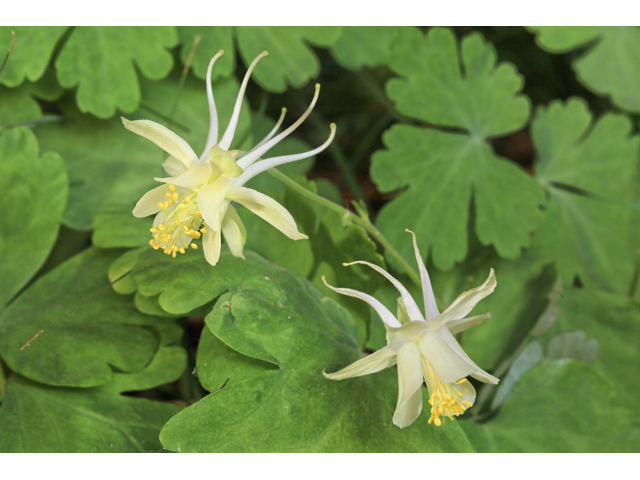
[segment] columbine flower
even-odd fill
[[[474,387],[465,378],[470,375],[483,382],[496,384],[499,380],[481,369],[466,354],[453,335],[486,320],[490,314],[464,318],[480,301],[495,289],[496,281],[493,268],[488,278],[481,286],[461,294],[442,314],[438,310],[429,277],[419,252],[414,233],[413,237],[414,249],[420,272],[426,316],[424,316],[404,286],[380,267],[364,261],[353,262],[345,265],[366,264],[386,277],[400,292],[397,318],[376,299],[364,293],[349,289],[332,287],[325,282],[327,286],[338,293],[362,299],[372,306],[384,322],[387,332],[387,346],[333,374],[322,373],[329,379],[341,380],[373,373],[394,365],[398,364],[399,396],[393,420],[394,424],[402,428],[414,422],[422,410],[422,385],[425,381],[430,394],[431,416],[428,423],[442,424],[440,417],[446,418],[460,415],[473,405],[476,395]]]
[[[176,254],[185,252],[194,239],[202,238],[206,260],[213,266],[220,259],[221,237],[223,234],[233,256],[244,258],[243,249],[246,238],[246,229],[231,203],[235,202],[244,206],[277,228],[290,238],[296,240],[309,238],[297,230],[296,222],[284,207],[268,196],[242,186],[253,177],[273,167],[313,156],[326,148],[335,136],[335,125],[331,123],[331,133],[328,140],[321,146],[309,152],[260,160],[261,156],[296,129],[308,117],[316,102],[320,91],[317,84],[313,101],[300,119],[280,134],[274,137],[284,118],[285,109],[273,130],[248,153],[229,149],[236,129],[244,93],[251,73],[257,63],[267,52],[260,54],[251,64],[242,83],[229,124],[222,138],[218,142],[218,119],[211,86],[211,71],[216,60],[224,53],[221,49],[212,59],[207,70],[207,93],[210,112],[210,127],[204,151],[199,158],[185,141],[174,133],[156,122],[145,120],[130,121],[122,118],[125,128],[152,141],[171,156],[162,165],[170,177],[155,179],[165,184],[146,193],[138,202],[132,213],[137,217],[143,217],[157,213],[152,230],[153,239],[149,242],[154,249],[161,249],[175,258]]]

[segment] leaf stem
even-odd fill
[[[273,167],[268,172],[291,189],[306,198],[318,204],[336,212],[345,220],[349,220],[365,229],[368,233],[380,243],[383,247],[400,265],[404,271],[417,286],[421,286],[420,276],[416,272],[386,238],[373,224],[370,220],[366,212],[364,205],[357,203],[352,204],[358,211],[358,215],[345,208],[307,189]]]

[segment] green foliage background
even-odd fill
[[[0,57],[17,41],[0,74],[0,364],[0,452],[305,451],[392,452],[637,452],[640,448],[640,397],[639,214],[640,29],[633,27],[421,28],[399,27],[0,27]],[[264,49],[270,53],[256,68],[245,99],[233,148],[250,149],[272,128],[283,106],[289,110],[286,126],[306,108],[316,82],[323,84],[318,105],[305,124],[267,156],[304,152],[324,142],[330,121],[338,125],[336,140],[320,156],[281,168],[300,186],[294,190],[265,173],[249,184],[284,204],[310,240],[293,242],[258,218],[240,209],[248,234],[244,262],[224,248],[218,266],[206,264],[200,248],[174,260],[148,248],[150,219],[135,219],[129,212],[162,172],[163,151],[124,129],[119,117],[154,120],[168,126],[199,151],[205,142],[209,122],[204,80],[209,59],[221,48],[226,51],[213,69],[213,89],[222,126],[229,117],[246,67]],[[502,379],[498,386],[478,385],[477,403],[463,417],[436,428],[424,415],[402,431],[391,423],[398,390],[395,368],[339,383],[326,380],[321,371],[335,371],[385,344],[382,323],[365,303],[330,292],[321,281],[370,293],[395,311],[397,291],[368,269],[342,267],[342,262],[365,260],[386,267],[417,295],[413,249],[406,228],[415,231],[442,309],[495,268],[499,287],[472,314],[491,310],[492,318],[458,338],[467,352],[482,367]],[[350,208],[353,199],[357,213],[344,215],[312,201],[300,188]]]

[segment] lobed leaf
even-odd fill
[[[527,27],[537,35],[537,43],[544,49],[553,53],[563,53],[586,45],[586,52],[573,61],[572,65],[580,82],[597,94],[609,96],[615,105],[625,110],[636,113],[640,112],[640,93],[637,86],[640,82],[640,29],[635,26],[603,26],[599,27],[553,26]]]
[[[163,423],[180,409],[177,405],[101,392],[95,389],[58,388],[35,384],[14,374],[9,381],[5,399],[0,408],[0,451],[9,453],[26,452],[30,453],[41,452],[63,453],[88,452],[155,452],[161,449],[158,439],[158,432]]]
[[[0,132],[0,189],[2,193],[4,206],[0,226],[0,254],[3,259],[0,265],[0,309],[22,289],[44,263],[55,243],[60,223],[68,196],[67,174],[62,160],[58,154],[50,152],[40,155],[40,149],[34,134],[24,126]]]
[[[119,253],[88,249],[72,258],[39,279],[0,314],[0,354],[8,366],[15,372],[30,379],[50,385],[86,387],[101,385],[111,381],[115,370],[126,372],[140,371],[148,365],[158,350],[159,340],[152,327],[159,319],[140,314],[130,300],[113,292],[106,276],[107,268]]]
[[[633,271],[632,261],[635,257],[635,246],[632,241],[633,231],[631,201],[635,175],[638,169],[637,160],[640,137],[631,135],[632,125],[626,116],[608,113],[595,122],[584,100],[573,98],[565,103],[553,102],[547,107],[540,107],[532,124],[532,138],[538,153],[535,169],[538,180],[546,189],[550,198],[547,209],[547,219],[536,233],[535,243],[548,251],[549,256],[555,260],[560,274],[567,282],[577,276],[587,285],[615,292],[627,292]]]
[[[170,72],[173,62],[169,49],[177,44],[177,35],[174,27],[132,27],[128,26],[108,27],[79,26],[75,27],[55,62],[58,80],[63,87],[70,88],[77,87],[76,99],[79,110],[104,119],[112,117],[117,109],[129,114],[139,107],[141,96],[137,70],[146,77],[152,80],[162,79]]]
[[[256,56],[265,50],[269,52],[269,57],[262,61],[260,65],[253,74],[255,81],[268,91],[280,93],[285,91],[288,85],[297,88],[304,86],[310,79],[318,75],[320,68],[319,60],[308,44],[326,47],[331,45],[337,41],[340,35],[341,27],[333,26],[267,26],[253,27],[235,27],[236,38],[239,51],[246,65],[250,64]]]
[[[477,33],[463,38],[459,48],[451,29],[432,28],[425,37],[416,29],[402,29],[393,47],[390,68],[403,77],[390,80],[387,85],[388,94],[402,114],[455,131],[396,124],[384,134],[383,141],[388,150],[376,152],[372,158],[371,176],[382,192],[403,191],[383,207],[376,222],[380,229],[410,262],[413,255],[411,244],[401,241],[406,227],[415,231],[422,252],[431,251],[431,258],[438,268],[447,270],[466,256],[470,204],[473,197],[477,236],[483,244],[493,244],[501,256],[514,259],[531,241],[530,234],[540,219],[539,205],[544,203],[544,192],[527,173],[515,164],[496,155],[487,139],[523,128],[529,115],[529,100],[521,94],[522,78],[509,63],[497,64],[495,50]]]
[[[394,371],[388,370],[376,374],[340,382],[325,379],[321,372],[339,369],[360,357],[353,321],[345,310],[321,294],[297,274],[275,269],[266,277],[259,275],[246,279],[237,289],[222,296],[205,322],[213,334],[228,346],[243,355],[277,365],[277,369],[267,371],[229,385],[209,395],[171,419],[161,432],[161,442],[170,450],[183,452],[332,451],[348,452],[359,451],[468,451],[469,445],[455,421],[438,428],[428,425],[424,414],[410,427],[400,430],[391,423],[397,397],[397,379]]]
[[[6,26],[0,26],[0,50],[2,59],[13,41],[12,30],[16,36],[15,44],[10,58],[0,76],[0,82],[9,87],[15,87],[21,84],[26,78],[32,82],[36,81],[43,75],[52,56],[56,45],[62,36],[69,27],[63,26],[20,26],[16,27]]]
[[[218,59],[212,73],[212,78],[228,77],[233,73],[235,65],[234,39],[241,56],[247,67],[263,51],[269,51],[269,57],[261,61],[252,76],[261,87],[269,91],[280,93],[289,85],[295,88],[300,88],[319,73],[320,65],[317,57],[308,44],[327,47],[336,42],[340,35],[341,27],[330,26],[320,27],[276,26],[224,27],[220,26],[208,27],[177,27],[181,45],[181,59],[185,64],[189,56],[196,36],[200,35],[201,40],[196,48],[192,63],[195,75],[204,80],[210,59],[221,49],[225,51],[224,55]]]
[[[496,417],[483,424],[468,421],[460,422],[476,450],[484,452],[631,452],[638,450],[640,427],[636,417],[631,415],[624,400],[617,395],[609,382],[591,366],[572,360],[563,359],[547,362],[527,372],[515,387]]]
[[[343,26],[342,33],[338,40],[330,49],[332,54],[338,63],[344,67],[353,70],[357,70],[367,67],[372,67],[383,64],[388,63],[391,53],[391,48],[393,41],[397,35],[399,30],[407,27],[367,26]]]

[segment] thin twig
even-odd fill
[[[23,350],[31,344],[42,332],[43,334],[43,330],[41,330],[33,336],[20,350],[21,351]]]
[[[13,40],[2,63],[2,65],[0,65],[0,76],[11,54],[13,49],[16,42],[16,36],[14,31],[12,31]]]

